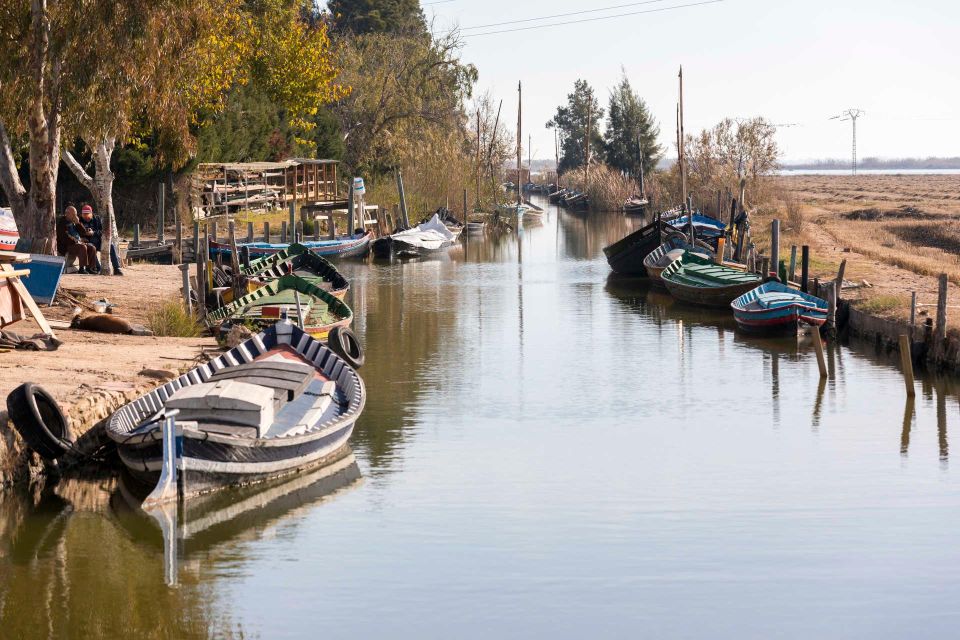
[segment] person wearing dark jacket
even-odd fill
[[[63,216],[56,223],[56,241],[58,254],[68,258],[72,257],[77,259],[80,274],[95,273],[96,263],[96,250],[94,246],[85,240],[81,233],[84,228],[80,224],[76,208],[69,205],[65,210]]]
[[[80,224],[83,228],[85,237],[96,249],[98,253],[102,250],[103,232],[103,227],[102,218],[94,214],[92,206],[85,204],[81,209],[80,220]],[[110,250],[110,258],[114,275],[123,275],[115,243],[111,241]],[[101,267],[98,255],[96,263],[96,268],[99,273]]]

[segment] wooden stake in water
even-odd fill
[[[818,327],[813,327],[812,332],[814,347],[819,369],[820,377],[823,378],[828,378],[828,371],[825,358],[823,344]]]
[[[797,254],[797,246],[792,244],[791,249],[791,254],[788,272],[788,281],[791,282],[795,281],[795,274]]]
[[[912,363],[910,338],[905,334],[899,335],[899,347],[907,395],[909,397],[915,397],[914,375]]]
[[[916,291],[912,291],[911,294],[910,322],[911,328],[915,326],[916,318],[917,298]]]
[[[774,275],[779,279],[780,240],[780,223],[779,219],[774,219],[771,224],[771,250],[770,265],[775,273],[773,274],[768,272],[764,274],[764,277],[769,277],[770,275]]]

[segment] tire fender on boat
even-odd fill
[[[41,387],[32,383],[23,383],[7,396],[7,409],[11,420],[28,447],[47,460],[55,460],[71,449],[67,419],[52,396]]]
[[[358,338],[350,328],[343,326],[336,326],[330,330],[328,337],[328,346],[333,352],[355,369],[361,368],[365,361],[365,356],[361,345]]]

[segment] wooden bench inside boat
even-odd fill
[[[314,378],[316,371],[313,367],[305,363],[293,361],[283,358],[274,358],[269,358],[223,369],[213,374],[210,378],[211,382],[223,380],[238,380],[268,388],[273,390],[276,409],[282,403],[292,401],[302,393]]]

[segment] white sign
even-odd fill
[[[353,180],[353,189],[355,195],[363,195],[365,192],[365,188],[364,181],[362,177],[355,177]]]

